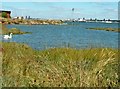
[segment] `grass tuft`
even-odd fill
[[[25,44],[12,43],[14,42],[10,43],[2,43],[3,47],[3,67],[2,71],[3,75],[3,87],[120,87],[118,83],[118,73],[117,75],[118,69],[118,53],[117,49],[103,48],[78,49],[80,50],[69,48],[54,48],[41,51],[35,50],[34,50],[27,45]]]
[[[0,34],[7,34],[11,33],[16,34],[23,34],[32,33],[30,32],[24,32],[19,29],[15,28],[11,28],[11,29],[6,28],[6,26],[2,24],[0,24],[0,29],[1,27],[0,31],[1,30]]]

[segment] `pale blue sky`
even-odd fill
[[[119,2],[119,0],[2,0],[2,2]]]
[[[12,17],[17,16],[30,16],[34,18],[48,18],[46,19],[50,18],[53,19],[53,18],[57,19],[74,18],[84,18],[82,17],[88,18],[92,18],[105,19],[103,18],[110,19],[118,19],[118,2],[2,2],[2,9],[7,10],[11,10],[12,12]],[[74,8],[74,12],[72,12],[72,8]]]

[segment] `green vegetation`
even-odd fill
[[[2,28],[2,30],[0,34],[7,34],[11,33],[16,34],[26,34],[31,32],[24,32],[19,29],[15,28],[13,28],[9,29],[4,26],[6,25],[0,25],[0,28]]]
[[[109,31],[120,32],[120,29],[118,28],[88,28],[86,29],[97,30],[102,30]]]
[[[6,12],[2,12],[2,16],[3,18],[7,18],[7,13]]]
[[[53,48],[41,51],[35,50],[34,50],[27,45],[26,44],[10,43],[2,43],[3,47],[3,65],[2,69],[3,77],[3,87],[30,87],[28,86],[35,87],[119,87],[118,80],[118,73],[117,75],[118,69],[118,58],[117,53],[118,53],[117,49],[104,48],[100,48],[80,49],[80,50],[69,48]]]

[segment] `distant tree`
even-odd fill
[[[21,19],[22,20],[25,18],[22,16]]]
[[[102,20],[105,21],[105,19]]]
[[[95,18],[95,21],[97,21],[97,18]]]
[[[90,18],[90,21],[92,21],[92,18]]]
[[[7,18],[7,13],[6,12],[2,12],[2,17]]]

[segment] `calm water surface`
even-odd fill
[[[21,29],[23,31],[32,32],[32,34],[14,35],[13,34],[13,38],[8,41],[12,42],[25,43],[29,45],[33,48],[41,50],[44,49],[54,47],[69,47],[67,46],[74,48],[80,48],[97,47],[106,47],[117,48],[118,46],[118,33],[116,32],[109,32],[105,31],[91,30],[85,28],[94,27],[105,27],[118,28],[118,24],[116,23],[109,24],[103,23],[98,23],[78,22],[70,23],[69,21],[68,25],[7,25],[8,28],[13,28],[13,27]]]

